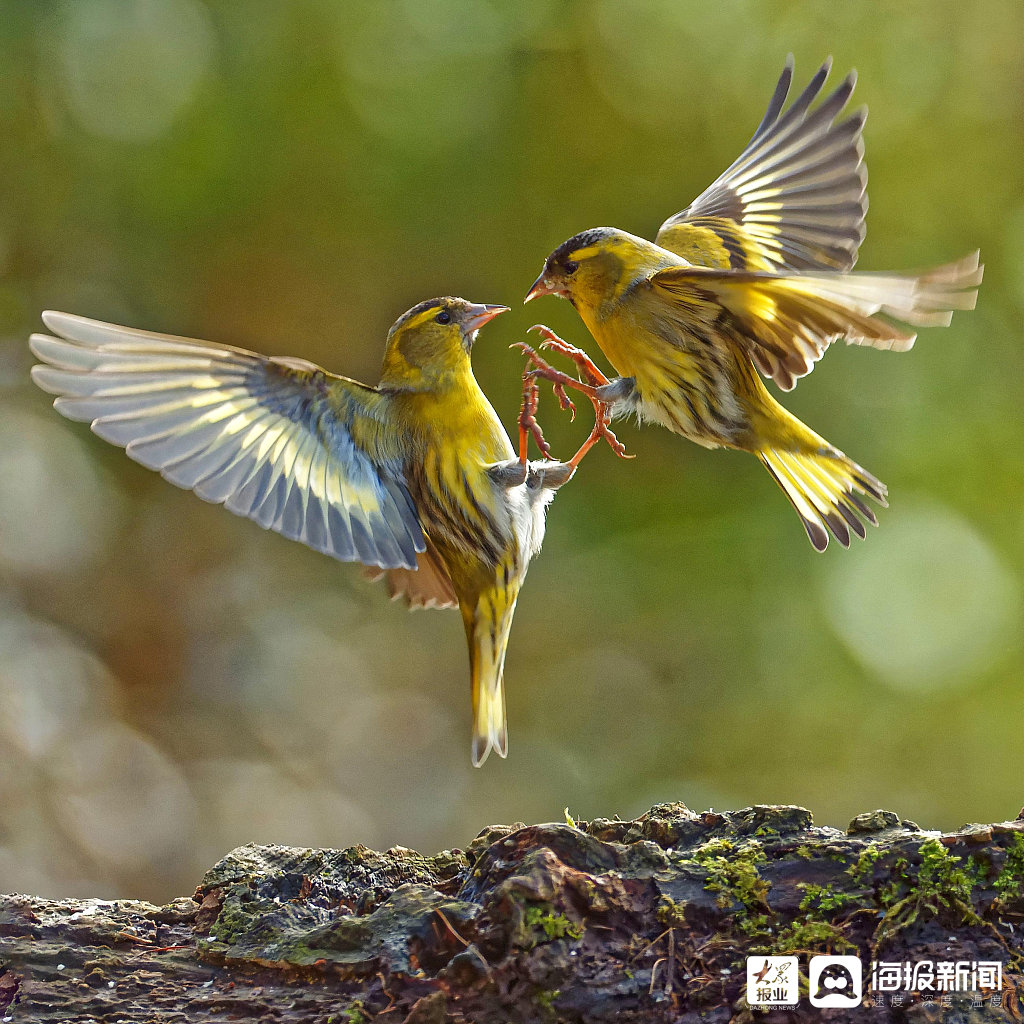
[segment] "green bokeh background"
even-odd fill
[[[68,1],[0,4],[0,890],[162,899],[191,890],[204,868],[236,844],[463,846],[488,822],[637,813],[658,799],[719,808],[766,801],[803,803],[825,824],[883,805],[933,828],[1014,816],[1024,799],[1024,699],[1020,583],[1024,572],[1021,314],[1024,297],[1024,5],[1009,1],[838,5],[785,2],[389,0],[78,0]],[[798,415],[889,484],[891,505],[866,543],[815,555],[783,496],[753,458],[702,450],[656,428],[620,427],[634,462],[599,448],[550,509],[547,541],[520,599],[507,665],[511,757],[471,769],[464,637],[455,613],[409,613],[342,566],[177,490],[56,413],[29,383],[26,339],[45,307],[307,358],[372,383],[389,324],[418,299],[449,292],[514,308],[484,331],[474,356],[478,377],[507,425],[515,421],[522,359],[507,349],[538,317],[579,344],[590,340],[566,303],[518,304],[547,252],[573,232],[605,222],[650,235],[733,160],[759,120],[787,52],[794,51],[800,88],[827,54],[860,72],[871,202],[861,269],[923,268],[980,247],[988,267],[978,309],[924,335],[906,356],[838,346],[786,401]],[[585,433],[545,400],[541,416],[557,452],[568,454]]]

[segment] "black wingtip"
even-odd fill
[[[754,141],[771,127],[777,120],[784,106],[791,87],[795,63],[793,53],[789,53],[775,87],[767,109],[762,119],[750,140]]]
[[[810,541],[815,550],[822,553],[827,548],[829,540],[829,533],[819,524],[807,519],[801,515],[801,520],[804,526]]]

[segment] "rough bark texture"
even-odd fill
[[[884,810],[860,815],[846,832],[813,826],[810,813],[798,807],[760,806],[734,812],[695,814],[680,804],[659,805],[637,819],[487,828],[468,848],[428,857],[398,847],[381,854],[361,847],[343,851],[247,846],[234,851],[208,872],[194,895],[161,908],[133,901],[50,901],[24,896],[0,897],[0,1018],[17,1022],[153,1022],[227,1020],[355,1024],[377,1020],[412,1024],[536,1022],[650,1022],[751,1020],[1022,1020],[1024,957],[1024,821],[968,826],[950,835],[930,834]],[[809,1007],[753,1013],[744,1002],[748,953],[798,952],[805,971],[809,952],[854,952],[867,960],[983,960],[1003,963],[1002,1005],[977,996],[906,995],[901,1004],[826,1011]]]

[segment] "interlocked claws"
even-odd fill
[[[591,433],[567,464],[574,469],[593,446],[604,438],[619,457],[632,458],[610,428],[611,405],[602,399],[598,389],[611,383],[584,351],[564,341],[544,325],[535,325],[528,330],[538,333],[543,338],[538,348],[554,350],[572,360],[578,368],[581,377],[574,377],[554,368],[541,357],[536,349],[524,342],[514,343],[511,347],[520,349],[527,356],[527,367],[523,374],[523,398],[519,421],[519,455],[521,463],[526,464],[529,440],[532,436],[544,458],[551,458],[551,450],[536,419],[540,391],[538,379],[549,381],[562,409],[569,410],[575,420],[576,408],[565,389],[575,390],[585,395],[593,404],[595,412],[595,423]]]

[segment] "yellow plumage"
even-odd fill
[[[479,328],[507,307],[474,305],[454,297],[424,301],[402,316],[389,333],[380,385],[372,388],[297,359],[268,358],[241,349],[114,326],[59,313],[43,314],[53,335],[33,335],[32,350],[44,362],[32,370],[37,385],[58,396],[54,406],[69,418],[90,423],[94,431],[176,484],[338,559],[363,562],[372,578],[385,577],[390,594],[416,607],[460,607],[470,653],[473,706],[473,763],[479,766],[493,748],[503,757],[507,750],[503,674],[504,658],[517,597],[529,563],[544,538],[544,507],[573,469],[550,463],[530,465],[516,456],[505,430],[473,377],[469,354]]]
[[[784,390],[793,388],[835,340],[900,351],[912,346],[916,334],[906,327],[949,325],[953,310],[973,308],[982,273],[977,254],[921,274],[851,273],[863,235],[866,177],[862,164],[863,111],[835,123],[853,88],[853,75],[812,111],[811,106],[828,73],[826,62],[803,93],[783,112],[792,73],[791,61],[784,70],[764,119],[740,158],[689,207],[664,223],[656,244],[614,228],[594,228],[570,238],[551,254],[526,300],[549,293],[569,299],[620,377],[591,391],[594,399],[612,403],[614,413],[632,412],[710,448],[727,447],[755,453],[790,499],[817,550],[825,549],[830,532],[844,546],[876,520],[861,495],[885,505],[886,487],[784,409],[763,386],[758,371]]]

